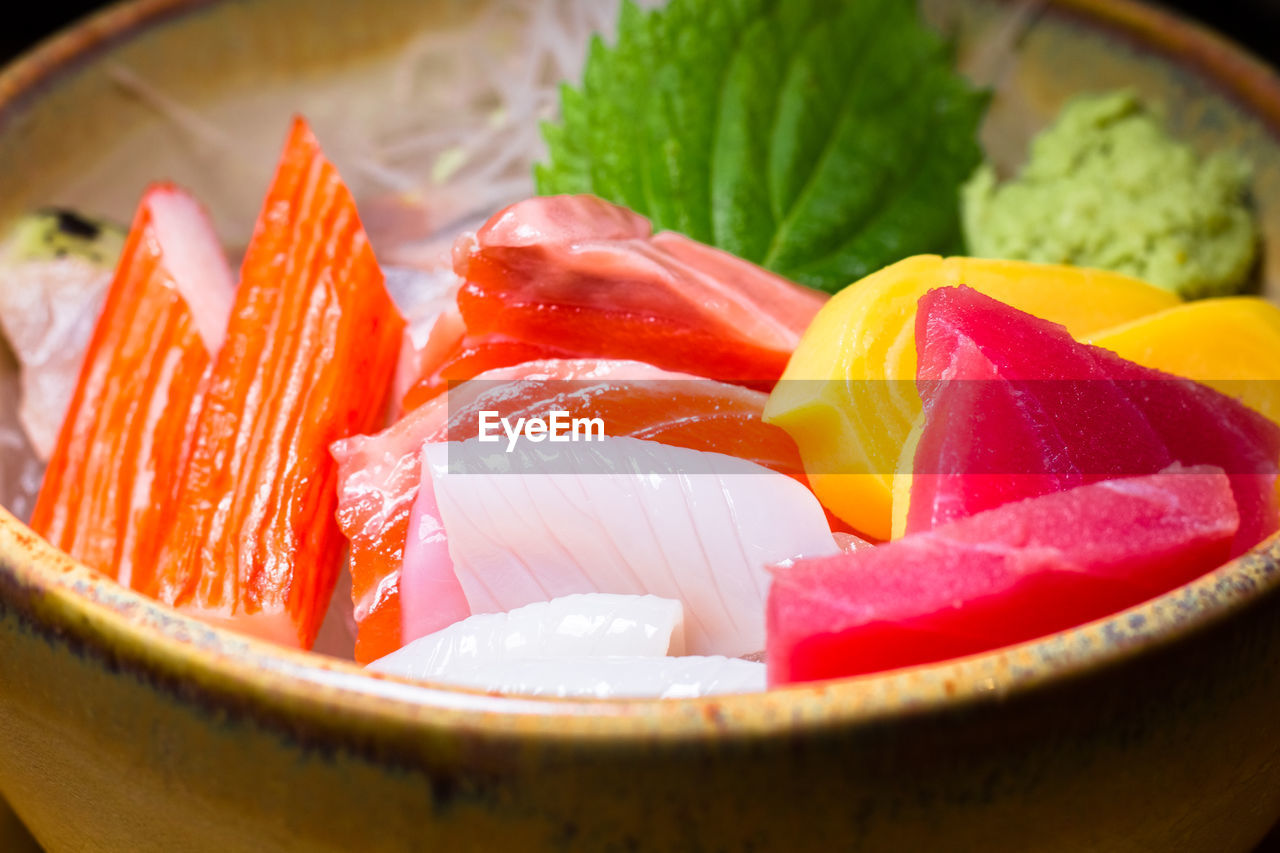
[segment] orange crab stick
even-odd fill
[[[188,446],[201,379],[221,341],[233,296],[233,278],[208,220],[198,203],[178,188],[165,184],[150,188],[141,201],[91,342],[34,510],[31,526],[56,546],[89,565],[130,585],[139,567],[149,565],[162,538],[184,454]]]
[[[145,591],[208,620],[289,645],[310,648],[329,602],[342,557],[343,540],[335,522],[336,466],[327,449],[334,440],[378,426],[398,355],[404,323],[389,297],[351,195],[303,120],[296,119],[247,251],[225,341],[215,361],[179,489],[175,517]]]

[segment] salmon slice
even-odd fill
[[[472,438],[478,434],[478,413],[488,410],[511,420],[561,409],[571,417],[600,418],[608,435],[637,437],[697,450],[714,450],[753,461],[803,481],[803,470],[795,445],[785,433],[761,420],[766,395],[752,389],[660,369],[640,362],[603,359],[570,359],[531,362],[487,372],[421,405],[382,433],[340,441],[332,448],[340,466],[338,522],[350,542],[355,614],[358,626],[356,659],[365,663],[401,647],[402,625],[399,578],[411,513],[421,480],[421,454],[424,443]]]
[[[235,288],[231,272],[205,213],[193,198],[170,184],[153,185],[141,200],[93,335],[33,513],[32,527],[55,546],[126,585],[136,582],[141,567],[151,566],[164,532],[184,456],[188,450],[202,382],[213,353],[220,347]]]
[[[466,335],[457,339],[453,346],[434,361],[427,361],[418,379],[404,394],[401,404],[403,412],[415,409],[448,389],[450,383],[456,384],[492,370],[519,365],[526,362],[574,358],[574,354],[558,348],[526,343],[499,335],[478,336]],[[441,322],[442,327],[453,321],[451,317]]]
[[[802,334],[827,297],[727,253],[672,232],[652,233],[651,223],[642,216],[591,195],[533,197],[498,212],[473,235],[461,236],[453,248],[454,271],[463,282],[456,299],[462,325],[451,346],[422,361],[420,378],[404,400],[406,410],[442,391],[450,380],[466,380],[485,370],[539,358],[603,358],[640,360],[665,368],[768,391],[779,379]]]
[[[144,589],[162,600],[214,622],[289,645],[310,648],[325,613],[340,566],[343,541],[334,519],[337,468],[327,449],[334,440],[375,427],[383,411],[399,351],[404,322],[391,301],[351,195],[304,121],[296,118],[246,255],[224,345],[218,354],[195,428],[192,450],[182,473],[174,522]]]

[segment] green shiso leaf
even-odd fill
[[[831,292],[910,253],[957,251],[961,245],[957,192],[982,158],[975,135],[988,99],[954,72],[947,44],[919,21],[913,0],[676,0],[650,13],[625,0],[615,42],[592,41],[581,87],[563,86],[561,118],[543,126],[550,157],[534,170],[540,194],[591,192],[650,217],[657,229],[676,230],[760,264],[801,283]]]

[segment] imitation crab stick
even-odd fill
[[[340,568],[343,540],[334,520],[337,468],[327,449],[334,440],[377,426],[398,356],[404,323],[390,299],[351,195],[301,118],[294,124],[243,263],[241,279],[224,344],[217,357],[195,429],[193,445],[179,488],[176,516],[147,585],[150,594],[209,620],[293,646],[310,647],[321,622]]]
[[[166,524],[183,456],[188,447],[202,377],[221,342],[233,297],[234,282],[211,226],[197,202],[177,188],[167,184],[152,187],[142,198],[88,350],[70,408],[48,467],[32,519],[32,527],[60,549],[129,585],[139,566],[150,565]]]

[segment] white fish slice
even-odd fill
[[[87,347],[113,273],[75,256],[5,265],[0,272],[0,324],[21,365],[21,401],[17,416],[40,460],[50,458],[75,387]]]
[[[509,612],[474,615],[437,632],[418,639],[369,665],[370,670],[421,679],[448,678],[457,673],[499,661],[539,658],[573,658],[607,656],[659,657],[683,652],[682,609],[679,602],[658,597],[593,593],[572,595],[522,606]]]
[[[571,698],[689,698],[718,694],[758,692],[766,689],[765,664],[735,658],[686,656],[682,657],[608,657],[552,658],[489,661],[482,665],[457,670],[433,680],[507,694]]]
[[[678,600],[684,605],[686,646],[691,654],[740,656],[764,649],[764,618],[769,576],[764,567],[793,559],[838,553],[824,514],[811,492],[791,478],[742,459],[622,437],[554,446],[524,444],[528,452],[506,453],[502,446],[472,440],[426,445],[423,463],[447,540],[447,556],[472,613],[499,612],[577,592],[645,593]],[[447,573],[436,547],[425,565],[418,562],[411,535],[403,571],[437,577]],[[405,607],[418,606],[418,599],[406,599]],[[413,588],[413,578],[405,578],[404,589]]]

